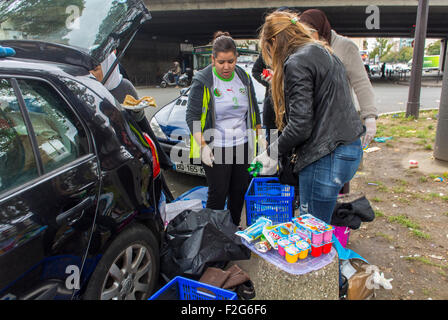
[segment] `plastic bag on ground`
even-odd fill
[[[183,211],[186,210],[198,211],[203,209],[202,202],[200,199],[193,199],[191,200],[187,200],[177,201],[170,203],[166,204],[165,209],[166,214],[165,215],[165,226],[167,226],[170,221]]]
[[[219,210],[203,209],[198,211],[185,210],[171,220],[166,229],[161,251],[161,273],[165,278],[170,279],[178,275],[189,277],[195,277],[199,278],[207,267],[217,267],[221,268],[226,265],[229,261],[250,259],[251,251],[242,244],[240,237],[236,236],[235,233],[239,228],[233,223],[229,210]]]

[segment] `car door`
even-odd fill
[[[97,197],[100,187],[100,181],[98,160],[93,151],[92,141],[82,121],[77,115],[75,111],[53,85],[43,79],[0,77],[0,271],[0,299],[67,299],[73,297],[74,292],[82,286],[84,280],[80,278],[83,267],[88,267],[89,261],[85,260],[96,212]]]

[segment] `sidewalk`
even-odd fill
[[[371,79],[372,84],[377,83],[391,83],[400,85],[405,86],[409,86],[410,84],[410,76],[400,80],[398,76],[391,76],[393,77],[385,78],[375,78]],[[432,75],[422,76],[422,87],[429,87],[433,88],[442,87],[442,75],[439,77]]]

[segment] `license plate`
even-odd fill
[[[202,166],[188,164],[178,163],[176,165],[176,171],[182,172],[194,175],[205,176],[205,174],[204,170]]]

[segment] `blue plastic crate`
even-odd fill
[[[183,277],[177,276],[154,294],[147,300],[237,300],[237,293],[206,284]]]
[[[275,224],[287,222],[291,221],[293,216],[294,188],[293,186],[285,185],[280,184],[278,178],[274,177],[269,178],[253,178],[245,195],[246,207],[246,218],[248,226],[256,222],[259,217],[265,217],[271,220]]]

